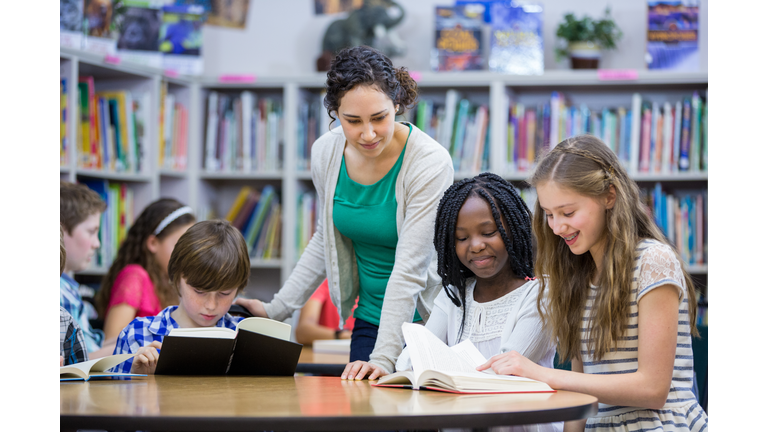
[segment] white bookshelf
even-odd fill
[[[68,83],[68,140],[70,148],[68,163],[60,167],[60,179],[70,181],[88,177],[124,182],[135,189],[135,212],[139,212],[152,201],[161,197],[172,197],[191,205],[200,219],[209,211],[224,217],[241,186],[248,185],[260,189],[269,183],[280,193],[282,209],[281,259],[253,260],[247,295],[269,300],[290,274],[297,260],[296,234],[297,200],[300,193],[313,187],[309,170],[297,168],[299,105],[311,97],[318,96],[324,87],[325,73],[315,73],[275,76],[250,76],[250,82],[221,82],[218,77],[169,76],[162,70],[127,63],[113,64],[96,55],[62,48],[60,52],[60,74]],[[677,100],[695,90],[707,90],[708,73],[679,73],[638,70],[637,79],[624,81],[601,81],[596,71],[557,70],[534,76],[516,76],[485,72],[440,73],[430,72],[415,72],[422,98],[444,99],[447,89],[457,89],[473,102],[488,105],[490,126],[490,170],[513,182],[522,183],[531,173],[505,172],[506,120],[503,100],[510,96],[531,104],[544,102],[554,90],[567,92],[575,103],[630,106],[631,95],[639,91],[649,101]],[[81,169],[77,167],[77,76],[93,75],[96,79],[97,90],[109,88],[137,89],[151,93],[150,121],[146,143],[144,172],[133,174]],[[282,98],[283,122],[282,163],[280,169],[248,172],[210,172],[203,169],[207,96],[212,91],[235,94],[245,90],[252,91],[260,96]],[[187,170],[177,171],[158,167],[158,123],[161,83],[164,79],[168,84],[168,89],[189,111],[188,131]],[[707,172],[658,173],[632,176],[643,188],[659,181],[670,188],[707,189]],[[689,266],[691,273],[706,280],[707,265]],[[457,180],[478,174],[462,171],[455,174]],[[100,275],[106,269],[88,269],[83,274]]]

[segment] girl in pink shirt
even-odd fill
[[[101,287],[96,296],[96,304],[100,314],[104,319],[105,338],[117,337],[121,330],[136,317],[154,316],[167,306],[178,304],[178,295],[168,280],[167,268],[171,253],[180,236],[195,223],[195,218],[190,208],[173,199],[164,198],[156,201],[147,206],[131,226],[108,272],[102,281]]]

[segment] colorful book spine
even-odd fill
[[[679,166],[680,171],[687,171],[691,168],[690,157],[691,135],[691,121],[692,113],[691,98],[684,98],[682,105],[682,113],[681,136],[680,143]]]

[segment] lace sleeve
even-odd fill
[[[638,301],[646,294],[658,286],[667,285],[672,285],[677,287],[680,301],[684,300],[686,289],[681,265],[674,252],[669,246],[661,243],[653,243],[645,249],[642,253],[639,264],[640,268],[637,284],[637,299]]]

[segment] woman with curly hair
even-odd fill
[[[441,290],[441,281],[436,271],[436,255],[431,243],[437,206],[443,193],[453,182],[452,161],[446,149],[412,124],[395,121],[395,117],[414,105],[418,87],[405,68],[395,68],[389,58],[369,47],[359,46],[339,51],[327,75],[325,105],[330,116],[340,121],[340,126],[324,134],[312,145],[311,170],[319,204],[317,229],[288,280],[270,303],[254,300],[238,299],[238,303],[248,308],[254,315],[283,320],[305,304],[317,286],[327,277],[332,299],[344,323],[359,296],[351,342],[350,362],[342,374],[342,379],[374,379],[394,371],[395,362],[404,344],[401,323],[426,320],[429,316],[434,298]]]

